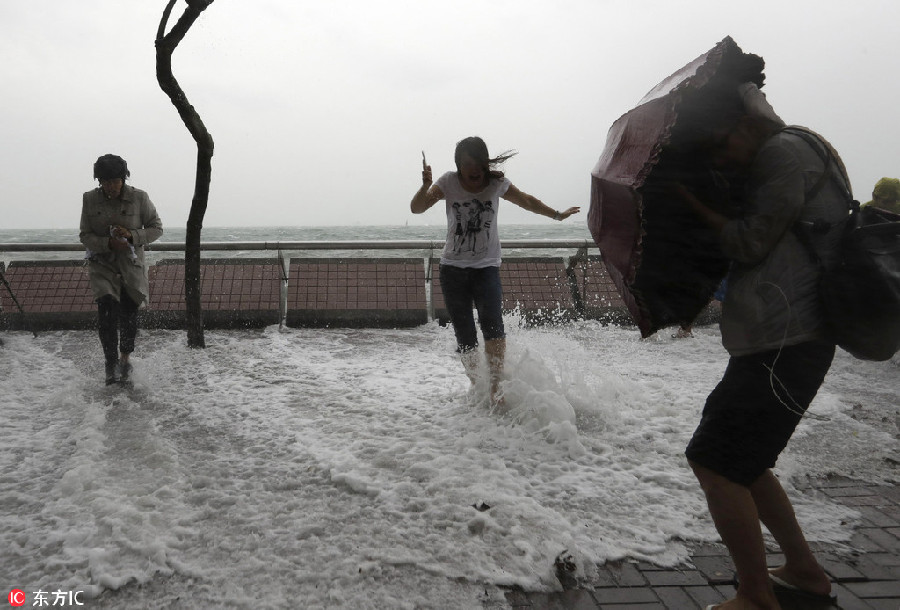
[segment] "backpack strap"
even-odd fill
[[[828,171],[832,163],[836,161],[832,148],[817,134],[807,129],[796,126],[789,126],[779,130],[800,137],[809,145],[824,163],[823,175],[819,182],[807,193],[807,200],[816,195],[821,188],[824,181],[829,177],[834,177],[834,181],[844,193],[848,201],[854,201],[849,187],[850,182],[842,163],[836,163],[842,180],[837,180],[834,174]],[[853,207],[851,204],[851,212]]]
[[[835,159],[831,147],[816,134],[810,131],[797,127],[787,127],[780,130],[797,136],[804,140],[816,153],[823,162],[823,173],[814,185],[805,194],[803,202],[807,203],[817,196],[828,179],[832,178],[842,191],[848,204],[851,219],[859,213],[859,203],[853,199],[849,189],[849,178],[845,175],[842,167],[838,167],[844,182],[839,181],[830,170]],[[800,242],[807,250],[812,261],[820,266],[822,262],[813,245],[810,235],[823,234],[832,229],[832,223],[821,219],[816,219],[812,222],[796,221],[793,227],[793,231]],[[853,226],[851,223],[845,226]]]

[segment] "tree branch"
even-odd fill
[[[174,51],[198,17],[215,0],[187,0],[187,8],[168,34],[163,34],[173,7],[177,0],[169,0],[160,22],[155,43],[157,62],[157,79],[161,88],[169,97],[195,141],[200,147],[208,147],[211,155],[214,145],[212,138],[199,115],[189,101],[174,75],[172,69],[171,57]]]
[[[168,4],[164,10],[160,23],[158,27],[156,38],[156,43],[158,47],[160,41],[163,39],[167,23],[174,5],[177,0],[169,0]]]

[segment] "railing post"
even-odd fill
[[[429,322],[433,321],[434,317],[433,288],[432,268],[433,264],[433,251],[431,251],[428,257],[424,257],[425,275],[425,291],[426,305],[427,321]]]
[[[286,321],[287,316],[288,298],[289,272],[289,259],[286,259],[281,249],[278,249],[278,259],[281,272],[280,298],[279,309],[279,329],[282,330],[287,326]]]

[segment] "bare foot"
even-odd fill
[[[466,374],[473,386],[476,384],[479,376],[479,369],[480,357],[478,353],[474,351],[471,351],[462,353],[460,357]]]
[[[508,408],[501,385],[499,378],[492,378],[490,386],[490,407],[500,413],[505,413],[508,409]]]

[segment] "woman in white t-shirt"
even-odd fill
[[[491,401],[495,405],[500,401],[499,382],[505,351],[505,334],[501,312],[502,292],[499,273],[501,251],[497,224],[499,199],[505,199],[529,211],[561,221],[580,211],[580,207],[571,207],[562,212],[552,209],[536,198],[519,190],[496,167],[515,154],[509,151],[494,158],[490,157],[485,143],[480,137],[469,137],[457,143],[455,153],[457,171],[444,173],[433,185],[431,168],[423,158],[422,185],[411,201],[411,211],[416,214],[423,213],[441,199],[446,200],[447,236],[440,263],[440,282],[466,373],[474,384],[476,377],[478,343],[472,305],[477,309],[489,365]]]

